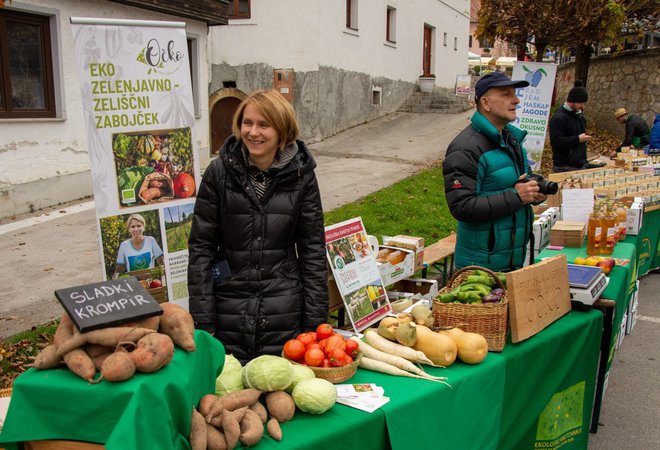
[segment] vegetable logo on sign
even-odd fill
[[[168,41],[164,46],[156,39],[150,39],[145,47],[141,50],[137,57],[138,61],[150,67],[147,73],[163,73],[161,69],[165,69],[166,65],[170,65],[175,64],[175,66],[169,70],[169,73],[173,73],[179,68],[184,57],[184,53],[175,48],[175,44],[173,40]]]

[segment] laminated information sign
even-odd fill
[[[145,288],[166,291],[167,297],[158,301],[172,301],[188,308],[187,276],[188,249],[187,243],[200,175],[195,148],[193,98],[185,26],[184,22],[163,22],[108,19],[71,18],[74,43],[91,166],[94,196],[105,280],[131,275],[137,276]]]
[[[391,308],[375,258],[370,246],[367,241],[367,236],[362,220],[358,217],[325,228],[326,254],[338,289],[353,327],[358,332],[381,319],[390,312]]]

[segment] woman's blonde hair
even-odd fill
[[[146,221],[142,215],[136,213],[130,215],[127,220],[126,223],[127,228],[130,227],[131,220],[135,220],[142,223],[143,227],[147,226],[146,225]]]
[[[267,91],[263,90],[259,90],[252,93],[242,101],[235,112],[233,117],[232,130],[236,138],[240,140],[241,136],[240,132],[245,108],[249,105],[254,106],[266,119],[272,127],[276,130],[278,137],[278,149],[281,149],[295,141],[299,134],[299,127],[296,114],[291,104],[278,92],[274,90]]]

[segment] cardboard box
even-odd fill
[[[380,249],[389,248],[395,250],[399,250],[406,254],[403,261],[393,265],[389,263],[378,263],[378,266],[384,286],[388,286],[398,281],[411,276],[415,272],[414,268],[415,262],[415,252],[412,250],[389,246],[380,246]]]
[[[550,231],[550,245],[556,246],[573,247],[577,248],[581,247],[584,241],[584,237],[586,232],[587,224],[583,222],[563,221],[557,221]]]
[[[516,343],[524,340],[538,333],[571,310],[571,306],[566,255],[560,254],[524,268],[507,273],[507,295],[509,302],[509,321],[512,334],[512,342]]]
[[[533,222],[534,249],[542,249],[547,246],[550,240],[550,228],[551,230],[549,219],[546,217],[541,217]]]
[[[392,237],[386,236],[382,236],[383,244],[386,245],[413,250],[415,252],[414,263],[414,271],[423,270],[424,252],[425,243],[424,238],[402,235],[397,235]]]
[[[560,219],[560,208],[558,207],[550,207],[541,213],[541,217],[547,217],[549,221],[550,227],[551,228],[553,227],[556,222]]]
[[[406,278],[397,282],[391,286],[392,291],[396,292],[405,296],[411,295],[420,294],[423,299],[432,300],[437,296],[439,289],[437,280],[410,278]],[[391,301],[396,300],[390,297],[390,290],[388,290],[388,297]]]
[[[644,203],[637,201],[637,197],[635,197],[635,201],[633,203],[627,211],[627,222],[626,235],[637,235],[642,226],[644,209]]]

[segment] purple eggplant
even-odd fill
[[[496,296],[502,297],[505,293],[504,289],[500,288],[496,288],[491,291],[492,296],[493,295],[497,295]]]
[[[498,303],[501,301],[501,297],[491,293],[491,294],[488,295],[483,297],[482,300],[483,303]]]

